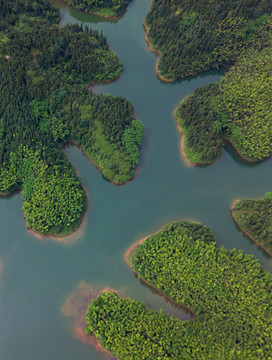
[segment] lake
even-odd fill
[[[61,25],[72,23],[82,23],[103,32],[112,50],[116,52],[124,65],[123,76],[117,82],[93,88],[96,93],[119,95],[127,98],[134,105],[136,117],[144,123],[145,135],[136,177],[124,186],[117,186],[103,179],[102,175],[84,156],[78,148],[71,147],[64,150],[79,174],[89,194],[89,205],[86,219],[75,240],[66,244],[49,239],[39,240],[26,230],[22,207],[22,199],[20,194],[0,200],[0,224],[1,228],[0,253],[2,268],[0,279],[0,358],[4,360],[61,360],[103,360],[106,356],[90,345],[84,344],[72,336],[72,321],[61,313],[61,306],[82,280],[98,288],[109,287],[120,291],[122,295],[142,301],[147,305],[184,319],[190,318],[189,314],[175,308],[142,284],[126,266],[123,255],[132,243],[147,235],[155,232],[172,220],[194,219],[212,228],[220,246],[241,249],[256,256],[267,270],[272,271],[272,259],[255,244],[240,233],[233,222],[228,209],[235,198],[257,198],[272,190],[272,158],[258,165],[249,164],[240,159],[230,147],[224,150],[222,158],[214,164],[206,167],[187,167],[180,150],[181,138],[172,114],[174,109],[183,98],[201,86],[218,81],[224,71],[211,72],[171,84],[162,83],[155,75],[156,56],[150,52],[144,38],[143,20],[151,5],[151,0],[135,0],[128,8],[127,12],[119,21],[110,22],[80,12],[67,7],[59,0],[57,4],[61,12]]]

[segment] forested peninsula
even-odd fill
[[[272,192],[268,192],[263,199],[248,199],[236,200],[232,205],[230,210],[233,218],[238,227],[243,233],[254,241],[266,251],[272,257]]]
[[[196,313],[196,318],[192,323],[179,320],[148,308],[141,303],[128,299],[120,298],[112,292],[103,293],[91,302],[86,318],[86,333],[95,336],[104,348],[121,360],[140,359],[230,359],[252,360],[259,359],[272,359],[272,279],[270,273],[264,270],[254,256],[245,254],[241,251],[218,248],[211,230],[201,224],[189,222],[175,222],[166,226],[156,234],[149,237],[132,251],[129,256],[129,264],[138,275],[178,303],[185,305]]]
[[[70,6],[88,13],[107,18],[116,18],[122,14],[126,9],[129,4],[132,0],[64,0],[65,3]]]
[[[221,80],[220,82],[197,89],[194,93],[183,100],[175,111],[175,115],[184,137],[184,151],[187,158],[193,164],[209,164],[217,160],[221,155],[226,141],[230,142],[242,158],[251,162],[257,162],[268,158],[272,153],[272,124],[271,113],[272,83],[271,78],[272,66],[271,62],[272,52],[272,46],[259,51],[252,48],[243,56],[237,62]]]
[[[228,67],[234,64],[239,57],[249,48],[261,49],[270,43],[271,31],[271,17],[272,5],[270,0],[236,0],[232,1],[220,0],[157,0],[152,2],[152,6],[145,20],[148,39],[153,49],[162,53],[158,66],[159,73],[166,79],[173,80],[195,75],[201,72],[222,67]]]
[[[86,194],[74,169],[69,162],[63,150],[64,143],[73,143],[82,148],[85,154],[101,171],[105,178],[117,184],[125,183],[135,175],[135,168],[139,160],[139,148],[143,134],[143,124],[134,118],[132,105],[126,100],[120,97],[96,95],[87,89],[87,84],[115,80],[121,75],[122,66],[115,53],[109,50],[105,37],[93,30],[76,25],[71,25],[61,28],[57,25],[59,18],[57,10],[46,0],[3,0],[0,5],[0,82],[1,90],[0,113],[0,192],[3,197],[21,188],[24,202],[23,207],[26,219],[26,226],[38,234],[63,236],[73,231],[79,226],[86,208],[87,202]]]
[[[270,156],[272,152],[272,135],[271,106],[272,84],[270,76],[272,68],[271,64],[272,40],[272,2],[268,0],[237,0],[233,1],[215,0],[206,0],[202,1],[192,0],[159,0],[153,2],[151,9],[145,20],[148,42],[151,50],[158,53],[160,57],[156,67],[159,78],[164,81],[173,81],[177,79],[195,75],[208,70],[223,68],[230,68],[229,72],[219,83],[201,88],[182,101],[174,113],[183,136],[183,149],[188,161],[195,165],[206,165],[215,161],[220,157],[226,141],[230,142],[242,158],[247,161],[254,162],[262,161]]]

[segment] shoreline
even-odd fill
[[[75,235],[80,235],[81,234],[75,234],[82,230],[81,229],[82,225],[85,223],[88,210],[89,206],[89,194],[86,187],[82,184],[81,184],[83,187],[87,198],[86,207],[83,214],[79,224],[73,231],[64,236],[51,234],[53,235],[51,235],[43,234],[43,235],[36,232],[31,228],[26,227],[24,228],[36,238],[40,240],[51,239],[58,242],[67,243],[65,244],[71,243],[78,239],[78,237],[76,236],[75,238]],[[0,192],[0,198],[5,198],[12,197],[13,195],[21,193],[23,189],[23,187],[19,187],[8,193],[6,193]],[[25,221],[25,216],[24,219]]]
[[[144,19],[143,24],[143,25],[145,32],[145,40],[147,44],[150,51],[158,56],[159,56],[159,58],[156,62],[155,66],[155,70],[156,74],[159,79],[160,80],[166,83],[172,83],[178,80],[178,78],[170,79],[165,78],[159,71],[158,66],[161,56],[162,58],[162,54],[160,51],[153,48],[151,43],[148,37],[149,30],[145,21]]]
[[[81,319],[81,324],[79,328],[75,328],[76,334],[80,335],[81,333],[81,338],[76,337],[79,340],[83,342],[84,342],[84,338],[86,339],[88,344],[90,344],[95,347],[96,350],[103,353],[110,359],[118,360],[118,358],[114,357],[110,352],[103,347],[98,339],[93,335],[85,334],[85,316],[87,312],[90,302],[89,302],[87,306],[86,312],[84,314],[83,319]],[[106,292],[111,292],[115,294],[116,295],[118,295],[118,292],[116,290],[112,289],[106,287],[97,293],[97,297],[102,294]]]
[[[0,199],[1,197],[3,198],[12,197],[12,196],[20,193],[23,189],[24,188],[20,186],[15,188],[14,189],[7,193],[3,192],[0,191]]]
[[[93,91],[93,87],[97,86],[104,85],[114,82],[118,80],[122,77],[123,72],[121,70],[121,73],[119,75],[112,79],[102,80],[101,81],[95,80],[92,81],[87,84],[87,88],[88,90],[92,89]],[[110,51],[112,51],[111,49]]]
[[[230,66],[228,66],[222,65],[217,68],[212,68],[205,70],[201,70],[201,71],[191,75],[181,76],[176,77],[172,79],[168,79],[166,78],[161,74],[160,73],[158,69],[158,65],[159,61],[162,56],[162,54],[160,51],[153,48],[151,43],[148,37],[149,29],[144,19],[143,24],[143,26],[145,30],[145,39],[149,49],[152,52],[160,57],[156,63],[155,68],[157,76],[161,81],[168,83],[173,83],[179,80],[187,79],[188,78],[198,76],[207,72],[217,70],[225,69],[228,70]]]
[[[115,15],[105,15],[98,13],[97,13],[94,11],[90,11],[81,9],[71,5],[70,6],[68,5],[64,2],[64,3],[67,7],[71,7],[73,9],[81,12],[85,14],[91,15],[97,17],[108,20],[109,21],[116,21],[120,19],[125,13],[127,10],[127,8],[126,8],[122,11],[119,13]]]
[[[74,146],[81,150],[84,155],[88,160],[102,175],[104,178],[102,170],[98,167],[88,155],[81,145],[78,145],[75,141],[71,140],[69,140],[62,144],[62,148],[64,148],[68,145]],[[135,168],[135,172],[134,176],[124,182],[121,183],[117,183],[117,182],[111,179],[109,179],[103,178],[107,181],[117,186],[121,186],[125,185],[129,182],[133,180],[137,174],[137,165]]]
[[[232,201],[230,208],[230,213],[233,220],[238,230],[245,236],[251,240],[259,247],[263,250],[271,257],[272,257],[272,253],[271,253],[261,244],[255,239],[253,235],[252,235],[248,232],[242,229],[241,227],[236,220],[233,214],[234,207],[237,202],[241,201],[241,199],[236,199]]]
[[[161,228],[156,232],[152,234],[146,236],[137,241],[130,246],[126,251],[124,256],[125,262],[131,271],[146,285],[152,290],[153,290],[167,301],[169,302],[173,305],[178,308],[186,311],[191,314],[192,318],[191,320],[182,320],[184,321],[188,321],[193,322],[196,318],[196,313],[191,309],[186,306],[179,303],[174,300],[162,291],[158,289],[152,284],[143,277],[132,268],[129,262],[129,258],[132,252],[137,249],[138,246],[150,237],[155,235],[161,231],[166,226],[164,226]]]
[[[104,353],[107,357],[107,359],[118,359],[111,355],[107,350],[103,348],[98,339],[96,339],[94,335],[85,334],[85,317],[89,307],[91,300],[97,297],[102,293],[110,291],[117,295],[118,293],[117,291],[106,287],[100,290],[93,288],[91,284],[81,281],[77,286],[73,292],[67,297],[65,301],[61,307],[61,313],[68,318],[72,319],[72,324],[71,333],[73,337],[85,344],[91,345],[95,347],[97,351]]]
[[[256,161],[252,160],[248,158],[241,154],[237,148],[238,147],[235,147],[231,139],[227,138],[223,138],[223,140],[225,143],[229,143],[237,155],[243,160],[248,163],[252,164],[256,164],[261,163],[267,159]],[[268,156],[267,160],[269,158]]]
[[[154,49],[148,37],[149,29],[144,19],[143,25],[145,32],[145,40],[151,52],[160,57],[156,62],[155,67],[156,74],[159,79],[164,82],[168,83],[172,83],[177,81],[181,79],[188,78],[188,76],[184,77],[179,77],[172,79],[168,79],[161,75],[158,68],[158,64],[162,55],[161,50]],[[270,156],[261,160],[253,161],[255,160],[250,159],[243,155],[241,153],[233,143],[231,139],[227,138],[222,138],[223,142],[229,143],[239,157],[246,162],[252,164],[256,164],[261,163],[270,157]],[[182,137],[181,151],[185,158],[185,161],[188,166],[205,166],[210,165],[214,163],[219,160],[219,158],[211,162],[207,163],[193,163],[189,160],[185,154],[184,149],[184,135],[181,128],[179,124],[177,124]],[[197,76],[201,74],[211,70],[215,70],[214,68],[209,70],[204,70],[199,73],[191,76]],[[229,69],[229,67],[221,65],[217,70],[222,69]],[[176,119],[178,123],[176,116],[174,115]],[[175,109],[174,112],[175,115]]]
[[[68,244],[72,243],[77,240],[80,236],[80,232],[82,231],[82,226],[85,224],[89,207],[89,197],[90,199],[89,193],[86,187],[82,184],[83,187],[86,194],[87,199],[86,203],[86,207],[84,211],[83,215],[78,226],[73,231],[68,234],[63,236],[59,235],[42,235],[36,232],[31,228],[26,227],[27,231],[33,235],[36,238],[40,240],[44,240],[51,239],[54,241],[56,241],[67,245]]]
[[[219,158],[214,160],[210,162],[200,163],[192,163],[188,158],[186,155],[184,148],[185,136],[179,123],[179,119],[176,113],[177,108],[191,95],[188,95],[180,102],[173,112],[173,117],[175,118],[177,125],[179,131],[181,135],[181,152],[185,160],[185,162],[189,167],[196,166],[200,166],[198,167],[211,165],[213,164],[220,160],[222,156],[222,153]],[[255,165],[256,164],[264,162],[266,159],[255,161],[245,157],[245,156],[241,154],[237,148],[229,138],[222,138],[224,145],[223,150],[225,150],[225,145],[228,143],[231,147],[240,158],[247,163]]]
[[[185,152],[184,148],[185,136],[179,123],[179,121],[178,117],[176,113],[177,107],[173,112],[173,117],[175,118],[178,129],[181,136],[181,153],[184,159],[187,166],[190,167],[197,167],[195,166],[202,167],[207,166],[215,163],[220,159],[213,160],[212,162],[200,163],[192,163],[188,158]],[[181,104],[188,96],[187,96],[179,103]]]
[[[181,139],[180,150],[186,165],[189,167],[194,167],[198,165],[199,164],[193,163],[187,158],[184,148],[184,146],[185,136],[179,123],[178,116],[176,114],[176,108],[173,112],[173,116],[176,121],[177,127],[181,136]]]

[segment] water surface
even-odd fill
[[[124,65],[124,71],[121,79],[114,83],[95,87],[97,93],[120,95],[126,97],[135,106],[135,115],[145,124],[145,136],[138,173],[133,181],[121,187],[105,181],[99,171],[93,167],[77,148],[67,148],[66,153],[77,170],[90,195],[89,207],[84,228],[78,240],[68,246],[51,240],[38,240],[25,229],[21,195],[16,195],[9,199],[0,199],[0,225],[1,229],[0,250],[0,259],[3,263],[0,280],[0,358],[4,360],[62,360],[100,360],[106,358],[93,347],[82,343],[71,336],[71,321],[63,316],[60,310],[65,300],[82,280],[102,288],[107,287],[119,290],[123,294],[153,307],[186,319],[189,315],[174,308],[162,298],[154,294],[137,279],[124,263],[124,253],[133,242],[157,230],[172,220],[193,219],[210,226],[218,239],[218,244],[230,248],[243,249],[246,253],[255,254],[266,269],[272,272],[272,260],[259,248],[238,231],[230,216],[229,208],[233,199],[246,197],[251,198],[262,197],[264,193],[271,190],[272,160],[256,165],[250,165],[239,159],[232,150],[224,151],[222,158],[216,164],[206,167],[187,167],[180,153],[180,137],[172,113],[179,101],[199,87],[219,80],[223,72],[212,72],[172,84],[163,83],[157,79],[155,72],[156,57],[149,51],[144,39],[143,20],[151,4],[151,0],[136,0],[130,5],[126,14],[117,22],[108,22],[66,7],[58,0],[58,5],[61,9],[61,24],[81,22],[103,32],[112,48],[118,55]]]

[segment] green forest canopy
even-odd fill
[[[76,25],[66,26],[62,28],[56,25],[59,18],[56,9],[46,0],[31,1],[27,0],[3,0],[0,5],[0,97],[0,191],[4,196],[19,188],[23,188],[24,209],[27,225],[37,233],[49,235],[65,235],[78,227],[86,207],[86,194],[73,168],[62,150],[63,143],[73,142],[82,147],[86,154],[101,171],[105,178],[119,184],[131,179],[135,173],[135,167],[139,160],[139,148],[143,134],[143,124],[134,118],[132,105],[126,100],[120,97],[96,95],[86,89],[87,83],[115,79],[121,74],[122,66],[117,57],[109,48],[104,37],[96,31]]]
[[[263,160],[272,154],[272,131],[271,106],[272,84],[271,78],[272,24],[272,2],[268,0],[237,0],[233,1],[221,0],[159,0],[153,2],[151,9],[146,18],[149,39],[153,47],[161,52],[162,56],[159,62],[159,71],[164,78],[172,80],[194,75],[204,71],[221,67],[231,67],[226,76],[217,84],[207,86],[199,89],[181,103],[177,109],[176,114],[180,126],[184,135],[184,151],[189,161],[195,164],[208,164],[218,159],[222,152],[225,140],[229,140],[242,157],[249,161],[255,162]]]
[[[264,199],[244,199],[236,201],[234,205],[231,209],[231,213],[234,220],[242,231],[246,233],[251,237],[261,246],[266,249],[268,253],[272,254],[272,192],[267,192]]]
[[[224,139],[228,139],[231,143],[246,160],[256,162],[269,157],[272,153],[272,123],[271,112],[272,82],[271,78],[272,66],[271,62],[272,52],[272,46],[261,51],[251,49],[237,61],[219,83],[198,89],[180,104],[176,111],[176,115],[185,137],[185,144],[184,149],[187,157],[192,163],[203,164],[211,163],[220,157],[224,144]]]
[[[132,0],[64,0],[64,2],[68,5],[80,10],[104,16],[106,17],[117,16],[124,12],[127,7]]]
[[[120,359],[124,360],[139,359],[189,359],[233,359],[250,360],[263,359],[272,360],[272,282],[271,275],[263,269],[254,256],[245,254],[241,251],[217,248],[214,237],[208,228],[199,224],[188,222],[177,222],[170,224],[138,246],[131,254],[129,261],[133,269],[143,278],[175,301],[185,305],[196,312],[196,319],[192,322],[184,322],[145,307],[142,303],[127,299],[122,299],[111,292],[104,293],[92,300],[86,318],[86,333],[95,336],[104,348]]]
[[[145,20],[149,31],[148,38],[154,48],[162,53],[158,68],[162,76],[168,79],[182,78],[194,75],[204,71],[232,65],[250,47],[260,50],[270,43],[272,2],[268,0],[192,0],[154,0],[150,11]]]

